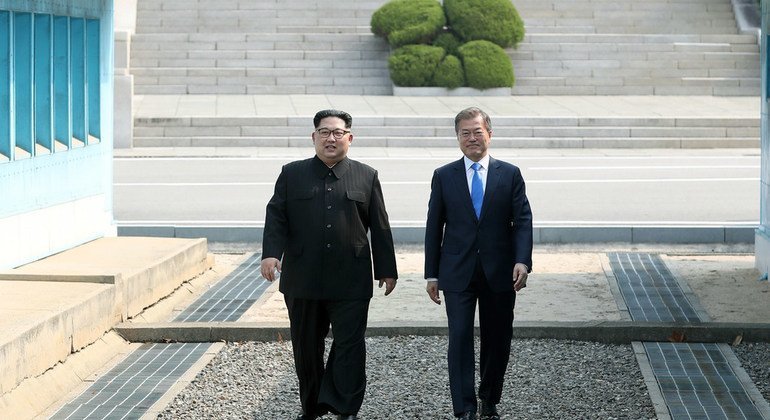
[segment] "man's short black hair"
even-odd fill
[[[352,126],[352,116],[344,111],[333,109],[328,109],[317,112],[314,118],[314,127],[318,128],[320,121],[325,118],[330,117],[335,117],[339,118],[343,120],[345,124],[345,128],[350,129]]]

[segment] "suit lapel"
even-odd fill
[[[501,176],[501,171],[498,170],[500,165],[498,161],[491,157],[489,158],[489,166],[487,169],[487,178],[480,219],[482,219],[488,211],[490,203],[499,183]]]
[[[465,166],[463,157],[460,160],[456,162],[454,166],[453,179],[457,191],[462,195],[466,210],[476,219],[476,216],[469,190]]]

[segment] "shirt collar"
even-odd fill
[[[490,158],[489,154],[487,154],[481,159],[477,162],[481,165],[481,168],[488,170],[489,166],[489,162]],[[466,156],[463,157],[466,171],[470,170],[471,166],[474,162],[471,160]]]
[[[336,163],[333,167],[329,168],[317,155],[313,158],[315,162],[314,169],[315,174],[320,178],[325,177],[330,171],[334,174],[336,178],[340,179],[348,170],[350,166],[349,158],[345,157],[340,161]]]

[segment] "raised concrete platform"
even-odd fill
[[[0,396],[9,393],[27,379],[32,379],[66,359],[73,353],[99,340],[116,324],[140,313],[143,309],[170,294],[184,282],[209,269],[213,263],[213,257],[209,255],[206,239],[197,239],[121,237],[99,239],[49,257],[0,274],[0,294],[3,298],[0,304]]]

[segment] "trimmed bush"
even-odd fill
[[[435,46],[443,47],[447,54],[457,55],[457,49],[462,43],[456,36],[448,32],[444,32],[436,37],[436,38],[433,42],[434,47]]]
[[[395,50],[388,59],[391,79],[396,86],[411,87],[419,87],[430,86],[435,72],[445,55],[444,48],[427,45],[406,45]]]
[[[453,89],[464,85],[465,79],[462,64],[459,58],[453,55],[446,55],[436,69],[433,79],[433,86],[443,87]]]
[[[444,0],[447,18],[451,27],[463,41],[482,40],[488,40],[504,48],[514,47],[523,39],[525,31],[523,21],[510,0]]]
[[[386,38],[393,48],[409,44],[430,43],[443,28],[446,23],[445,15],[441,4],[436,0],[392,0],[375,11],[371,19],[371,29],[374,34]]]
[[[469,42],[459,47],[458,51],[463,64],[467,86],[479,89],[484,89],[502,87],[513,87],[514,79],[513,67],[510,59],[504,50],[499,46],[491,42],[483,40],[478,40]]]

